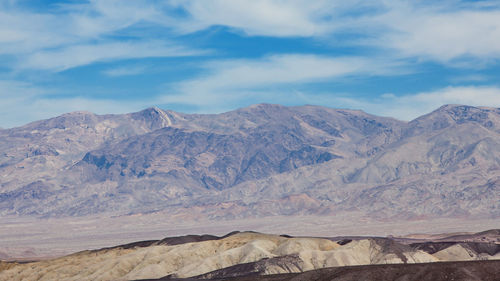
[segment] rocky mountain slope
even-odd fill
[[[381,219],[440,217],[500,217],[500,109],[449,105],[409,122],[370,115],[360,111],[333,109],[315,106],[290,107],[262,104],[225,113],[209,115],[185,114],[153,108],[125,115],[96,115],[84,112],[71,113],[47,120],[35,122],[22,127],[0,130],[0,215],[77,216],[101,213],[123,214],[162,211],[187,217],[203,216],[211,218],[241,218],[254,216],[316,214],[321,215],[355,212]]]
[[[235,232],[222,237],[206,235],[202,236],[194,236],[172,237],[161,240],[145,241],[103,249],[81,252],[55,259],[21,264],[11,263],[0,263],[0,280],[127,280],[161,278],[169,279],[193,277],[205,280],[303,272],[326,268],[359,265],[428,263],[448,261],[500,260],[500,244],[480,242],[456,242],[448,244],[430,241],[412,244],[399,243],[392,239],[380,238],[360,237],[354,240],[348,239],[279,236],[252,232]]]

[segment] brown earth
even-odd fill
[[[19,263],[13,262],[8,262],[0,261],[0,271],[6,270],[11,268],[17,265]]]

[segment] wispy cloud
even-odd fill
[[[481,106],[500,107],[500,88],[496,87],[489,87],[469,86],[467,87],[448,87],[434,91],[418,93],[413,95],[395,96],[388,95],[383,99],[379,101],[378,112],[388,116],[392,116],[406,120],[410,120],[433,110],[445,104],[460,104],[476,106]]]
[[[87,65],[96,62],[135,58],[156,57],[188,56],[191,55],[202,54],[202,52],[176,46],[170,46],[164,42],[158,41],[152,41],[148,42],[116,42],[84,45],[80,45],[65,47],[57,50],[43,51],[37,52],[22,59],[22,62],[19,68],[40,69],[55,71],[61,71],[78,66]]]
[[[454,76],[449,78],[448,81],[455,84],[460,83],[468,83],[487,82],[489,79],[489,77],[485,75],[477,74],[471,74],[469,75],[462,75]]]
[[[334,22],[328,19],[336,6],[333,1],[312,1],[297,0],[285,1],[279,0],[275,1],[263,0],[248,1],[240,0],[220,0],[198,1],[186,0],[188,1],[175,1],[175,3],[183,8],[189,13],[190,17],[177,28],[183,32],[190,32],[207,28],[211,26],[218,25],[227,26],[236,29],[249,35],[255,35],[276,36],[280,37],[287,36],[312,36],[324,34],[333,28]]]
[[[279,103],[279,90],[288,95],[303,84],[324,82],[347,77],[360,75],[371,76],[398,75],[411,71],[399,61],[381,60],[374,58],[370,59],[361,57],[335,57],[315,55],[291,54],[265,57],[258,60],[230,60],[211,62],[204,65],[206,69],[205,73],[196,78],[187,80],[171,86],[171,93],[160,98],[161,102],[168,104],[182,104],[206,108],[229,108],[243,101],[250,102],[274,101]]]
[[[379,46],[396,49],[404,56],[416,56],[442,62],[451,62],[457,59],[468,59],[472,58],[485,59],[500,59],[500,9],[486,10],[471,6],[458,9],[452,6],[443,7],[443,3],[438,3],[434,5],[424,6],[413,5],[409,4],[391,6],[389,12],[378,17],[375,21],[389,28],[378,38],[372,41]],[[447,3],[452,5],[453,1]]]
[[[52,90],[38,88],[30,84],[11,81],[0,80],[0,118],[4,128],[19,126],[32,121],[53,117],[67,112],[85,110],[100,114],[115,113],[126,113],[140,110],[154,104],[171,103],[179,103],[191,106],[203,106],[202,112],[220,112],[233,109],[235,105],[252,103],[256,100],[266,102],[286,104],[312,104],[340,108],[360,109],[373,114],[392,117],[402,120],[410,120],[432,111],[445,104],[462,104],[480,106],[500,107],[500,87],[479,87],[475,86],[461,87],[447,87],[433,91],[397,96],[393,94],[386,94],[373,98],[353,98],[349,93],[321,93],[293,90],[275,90],[261,91],[254,89],[241,90],[236,96],[229,91],[224,91],[212,93],[194,93],[190,95],[167,96],[125,101],[120,101],[109,99],[96,99],[81,97],[60,97],[48,96]]]
[[[402,120],[411,120],[434,110],[443,105],[450,104],[461,104],[475,106],[481,106],[500,107],[500,88],[493,87],[466,86],[468,87],[448,87],[431,91],[397,96],[393,94],[385,94],[381,96],[373,98],[354,98],[347,94],[334,94],[330,93],[326,94],[303,94],[310,103],[322,105],[360,109],[373,114],[392,117]]]
[[[147,1],[119,1],[106,0],[102,1],[91,1],[85,4],[71,4],[61,5],[51,13],[44,13],[23,10],[14,4],[0,4],[0,55],[8,55],[14,58],[8,61],[8,65],[0,65],[16,70],[40,69],[54,71],[58,71],[98,62],[136,58],[182,56],[198,55],[206,52],[168,40],[160,39],[148,33],[135,32],[129,34],[127,30],[133,26],[140,25],[144,28],[155,26],[169,28],[170,18],[155,2]]]
[[[164,32],[187,34],[214,26],[225,26],[237,32],[252,36],[295,37],[311,37],[321,38],[322,42],[339,42],[337,36],[344,34],[356,35],[342,40],[342,45],[359,45],[387,50],[386,55],[405,57],[416,57],[448,63],[467,58],[477,58],[483,60],[500,59],[500,9],[495,1],[483,1],[476,3],[453,1],[438,2],[384,1],[347,1],[263,0],[250,1],[238,0],[209,0],[205,1],[175,0],[161,2],[144,0],[129,1],[104,0],[78,4],[61,5],[51,13],[29,12],[21,9],[14,4],[0,4],[0,54],[14,55],[19,58],[30,57],[26,60],[20,59],[18,63],[26,67],[40,67],[59,54],[66,57],[65,62],[47,69],[58,70],[93,62],[145,56],[112,55],[119,44],[140,44],[125,42],[119,38],[124,35],[134,37],[128,41],[154,42],[160,40],[148,32],[130,32],[130,28],[146,29],[151,27],[162,28]],[[197,52],[172,52],[171,50],[188,50],[196,48],[169,41],[162,44],[170,50],[152,51],[151,56],[197,54]],[[95,50],[103,54],[91,59],[84,53]],[[118,52],[126,48],[134,48],[120,46]],[[180,8],[185,13],[177,13]]]
[[[143,99],[123,101],[119,100],[79,97],[53,96],[55,90],[42,88],[27,83],[8,80],[0,80],[0,113],[1,127],[6,128],[13,127],[22,125],[32,121],[49,118],[73,111],[88,111],[101,114],[116,113],[124,113],[136,111],[150,106],[155,103],[155,100],[141,98]]]
[[[127,76],[141,74],[145,72],[147,68],[146,66],[140,65],[129,65],[125,66],[121,66],[104,70],[102,73],[108,76],[113,77]]]
[[[450,64],[454,60],[467,58],[494,59],[500,58],[500,10],[498,3],[491,1],[480,1],[476,3],[455,1],[428,2],[402,1],[346,1],[312,1],[295,0],[291,1],[273,0],[241,1],[220,0],[192,1],[175,1],[191,15],[175,26],[183,32],[190,32],[218,25],[226,26],[248,35],[286,37],[290,36],[317,37],[335,42],[338,35],[347,34],[356,35],[342,41],[343,45],[362,45],[388,50],[387,54],[410,57],[418,57]],[[453,63],[459,66],[464,64]]]
[[[409,119],[433,109],[444,103],[496,104],[498,88],[477,86],[496,83],[493,79],[497,73],[492,71],[479,74],[469,69],[485,68],[500,63],[500,6],[497,1],[424,1],[386,0],[364,1],[321,0],[317,1],[295,0],[202,0],[144,0],[130,1],[108,0],[91,0],[84,2],[69,1],[65,4],[55,4],[39,9],[35,5],[27,10],[23,1],[0,1],[0,78],[12,81],[0,81],[0,112],[3,124],[17,124],[68,111],[110,107],[105,112],[139,109],[136,102],[121,102],[119,97],[96,99],[82,97],[53,98],[65,90],[53,91],[20,81],[37,81],[31,77],[42,75],[63,80],[72,73],[63,71],[81,66],[112,62],[113,67],[104,65],[101,74],[108,77],[137,75],[150,69],[139,66],[142,62],[122,62],[129,59],[188,56],[193,58],[178,60],[182,67],[193,69],[164,78],[169,89],[157,96],[158,83],[144,88],[144,106],[161,103],[193,106],[201,111],[221,111],[256,102],[274,102],[288,104],[312,103],[340,107],[359,107],[369,112]],[[468,87],[449,87],[414,95],[395,94],[375,97],[369,92],[363,99],[348,93],[330,93],[321,85],[352,77],[391,76],[407,74],[424,62],[437,62],[442,68],[461,67],[459,76],[449,78],[451,71],[439,78],[450,84],[477,85]],[[274,37],[273,42],[305,42],[306,47],[287,45],[286,53],[271,45],[247,56],[240,50],[233,53],[230,44],[221,52],[214,52],[217,58],[197,57],[208,53],[201,46],[220,46],[226,42],[210,42],[210,27],[223,26],[222,32],[233,32],[238,38],[231,42],[238,46],[244,42],[255,44],[266,41],[261,36]],[[435,84],[430,80],[421,82],[435,89]],[[151,65],[165,62],[152,59]],[[317,93],[310,93],[313,83]],[[313,52],[321,48],[321,55]]]
[[[370,95],[362,97],[342,92],[313,92],[301,89],[304,84],[350,79],[351,76],[377,76],[409,74],[412,70],[407,67],[404,62],[360,57],[331,57],[325,56],[288,54],[290,55],[271,56],[257,60],[232,60],[221,62],[214,62],[206,64],[207,71],[198,78],[184,81],[174,85],[172,93],[159,97],[158,103],[169,104],[180,104],[200,109],[204,112],[221,112],[238,106],[261,102],[279,103],[287,105],[306,104],[322,105],[337,108],[357,108],[373,114],[392,117],[404,120],[410,120],[427,113],[445,104],[462,104],[478,106],[500,106],[500,88],[492,86],[481,86],[447,87],[436,90],[414,94],[386,94],[378,96]],[[472,77],[469,79],[479,79],[482,77]]]

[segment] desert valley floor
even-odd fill
[[[235,231],[222,236],[206,235],[188,235],[141,241],[93,250],[87,250],[56,258],[33,261],[0,261],[0,280],[103,280],[298,280],[484,280],[498,280],[500,272],[500,228],[474,233],[455,233],[428,235],[418,234],[403,236],[382,237],[376,236],[350,236],[322,237],[267,234],[250,231],[241,232]]]
[[[302,216],[293,217],[279,216],[263,218],[251,218],[243,220],[211,221],[201,220],[197,222],[189,221],[174,220],[162,213],[139,215],[114,217],[98,216],[73,218],[47,219],[10,217],[0,219],[0,259],[26,259],[52,257],[83,250],[99,248],[142,240],[159,239],[165,237],[192,234],[202,234],[222,235],[237,230],[241,231],[250,230],[266,233],[328,237],[347,235],[384,236],[392,235],[397,236],[402,236],[414,233],[445,233],[474,232],[485,229],[492,229],[500,227],[497,219],[479,219],[473,220],[451,219],[416,220],[412,221],[374,221],[363,217],[345,216],[332,217]]]

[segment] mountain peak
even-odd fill
[[[153,107],[149,107],[138,112],[138,113],[149,114],[162,114],[163,112],[163,110],[155,106],[151,106]]]
[[[442,115],[443,113],[457,123],[464,123],[469,121],[478,122],[483,122],[487,119],[489,119],[489,113],[493,112],[498,110],[493,108],[487,107],[479,107],[464,105],[459,105],[452,104],[448,105],[444,105],[435,111],[430,114]]]
[[[65,113],[60,116],[61,117],[66,117],[83,116],[92,116],[96,115],[95,113],[88,111],[72,111],[74,112]],[[57,118],[56,116],[55,118]]]
[[[254,104],[247,107],[248,108],[285,108],[285,106],[279,104],[265,103],[257,103],[259,104]]]
[[[427,114],[413,120],[408,124],[410,125],[408,133],[415,134],[422,133],[422,131],[434,131],[443,129],[451,126],[465,124],[470,124],[472,123],[480,125],[485,128],[490,129],[497,127],[498,119],[499,118],[494,116],[500,113],[498,109],[487,107],[478,107],[466,105],[454,104],[447,104]]]
[[[165,111],[155,106],[144,109],[144,110],[141,111],[133,113],[131,113],[131,117],[136,120],[142,120],[146,122],[147,123],[151,124],[151,128],[161,128],[173,125],[171,119]]]
[[[83,215],[111,212],[121,213],[148,212],[154,210],[182,212],[176,206],[182,205],[207,217],[241,217],[261,215],[326,214],[340,210],[356,210],[379,218],[469,214],[473,215],[498,216],[497,202],[499,170],[500,120],[499,110],[457,105],[449,105],[409,123],[343,109],[335,109],[319,106],[304,106],[288,107],[270,104],[259,104],[220,114],[184,114],[152,107],[126,115],[90,115],[75,113],[4,132],[0,142],[0,174],[5,175],[0,182],[0,214]],[[346,197],[346,191],[357,190]]]
[[[256,111],[254,110],[261,111],[271,111],[287,109],[288,107],[281,105],[277,104],[261,103],[259,104],[254,104],[240,109],[238,110],[251,111]]]
[[[474,106],[458,104],[447,104],[440,107],[431,113],[436,112],[441,112],[456,113],[477,112],[481,111],[484,112],[497,111],[498,109],[496,108],[484,106]]]

